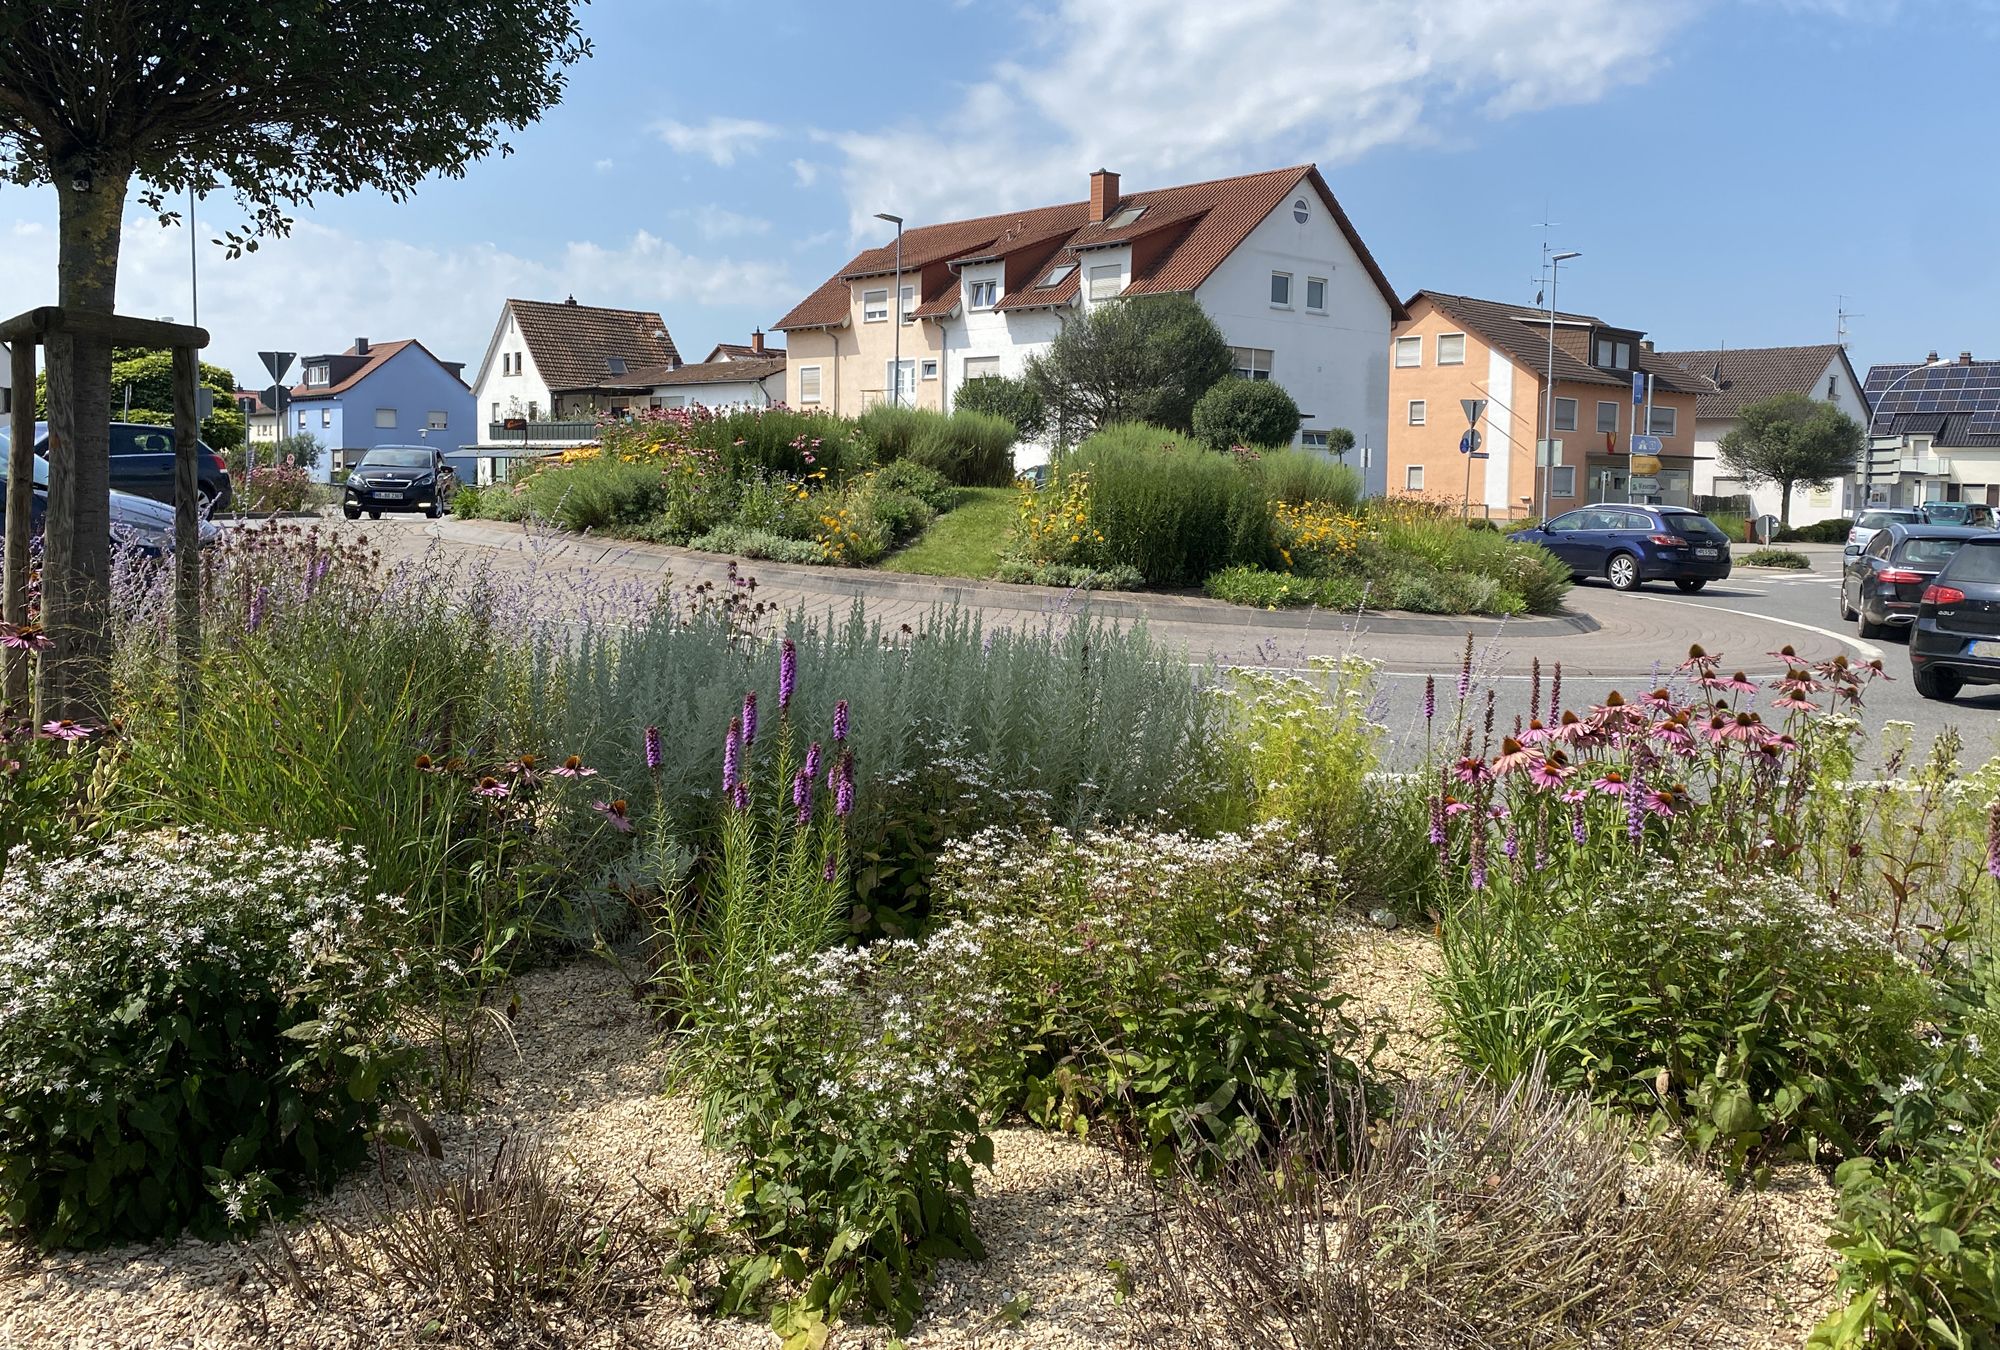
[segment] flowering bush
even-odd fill
[[[46,1248],[170,1237],[185,1227],[210,1237],[252,1222],[260,1208],[330,1180],[362,1155],[366,1126],[408,1060],[390,1025],[407,969],[378,936],[393,920],[394,900],[367,898],[360,854],[328,843],[293,847],[263,837],[149,835],[118,839],[83,857],[49,860],[16,849],[0,886],[0,1213]]]
[[[306,469],[295,463],[281,465],[261,466],[249,472],[240,494],[239,511],[249,514],[280,512],[297,512],[304,508],[310,485],[310,479]]]
[[[1339,562],[1353,556],[1367,528],[1363,519],[1334,503],[1321,502],[1293,503],[1281,501],[1274,504],[1274,541],[1288,569],[1309,576],[1324,576],[1337,569]]]
[[[116,737],[112,730],[56,720],[40,725],[0,715],[0,858],[24,843],[37,850],[62,850],[78,835],[99,826],[106,801],[116,781]],[[0,624],[0,659],[17,659],[15,651],[33,651],[48,640],[30,625],[18,630]]]

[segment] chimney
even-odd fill
[[[570,294],[564,302],[566,306],[577,306],[578,302],[572,293]]]
[[[354,354],[359,357],[369,356],[370,348],[369,340],[364,337],[357,337],[354,342]]]
[[[1653,340],[1649,339],[1641,339],[1639,344],[1642,351],[1649,353],[1654,352],[1655,348]]]
[[[1103,222],[1115,211],[1119,198],[1120,180],[1118,174],[1105,169],[1101,169],[1091,174],[1090,211],[1089,220],[1093,223]]]
[[[1926,363],[1933,363],[1937,362],[1939,358],[1938,353],[1934,348],[1928,352],[1926,359]]]
[[[753,353],[757,355],[763,355],[765,351],[765,335],[761,329],[753,330],[750,346]]]
[[[1963,366],[1969,366],[1973,364],[1973,357],[1971,351],[1961,351],[1958,359],[1958,363]]]

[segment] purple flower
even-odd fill
[[[1435,677],[1427,674],[1424,688],[1423,711],[1424,719],[1427,725],[1434,721],[1436,706]]]
[[[246,627],[248,632],[255,633],[261,626],[265,616],[270,594],[269,587],[265,585],[259,585],[250,597]]]
[[[809,782],[817,779],[821,762],[822,752],[821,744],[816,741],[809,745],[803,764],[803,774]]]
[[[66,719],[48,721],[41,727],[43,733],[54,739],[69,742],[84,740],[95,734],[95,728]]]
[[[1468,633],[1457,684],[1458,699],[1462,702],[1470,692],[1474,649],[1472,636]]]
[[[1485,889],[1487,882],[1485,836],[1483,829],[1473,832],[1471,847],[1469,879],[1471,888],[1476,891]]]
[[[1532,720],[1539,720],[1542,677],[1540,660],[1538,656],[1531,659],[1530,686],[1530,703],[1528,716]]]
[[[813,778],[802,767],[795,775],[792,787],[792,796],[797,822],[801,826],[808,825],[812,819],[813,809]]]
[[[0,624],[0,647],[19,650],[42,651],[53,647],[54,643],[38,625],[30,624],[14,625]]]
[[[657,726],[648,726],[643,733],[643,747],[645,766],[648,771],[657,771],[662,767],[664,760],[661,734]]]
[[[632,833],[634,826],[629,815],[627,802],[622,798],[610,801],[597,801],[592,803],[592,809],[604,816],[608,824],[621,833]]]
[[[797,659],[795,643],[787,638],[782,644],[780,665],[778,698],[781,716],[787,712],[795,691],[797,668]]]
[[[2000,880],[2000,800],[1996,800],[1989,813],[1986,866],[1989,874]]]
[[[753,692],[745,694],[741,718],[742,734],[742,742],[745,747],[754,745],[757,726],[757,695]]]
[[[317,554],[309,565],[304,592],[305,599],[310,599],[330,568],[331,556],[324,554]]]
[[[731,791],[730,796],[731,804],[733,809],[740,812],[749,810],[749,799],[747,787],[739,782]]]
[[[829,851],[823,869],[823,879],[829,883],[835,880],[836,874],[836,863],[835,856]]]
[[[1511,860],[1517,857],[1519,850],[1518,840],[1511,831],[1503,838],[1502,849],[1504,856]]]
[[[1442,797],[1433,797],[1430,804],[1429,842],[1442,850],[1447,841],[1445,825],[1444,805]]]
[[[838,778],[835,787],[835,811],[837,816],[844,818],[852,812],[855,787],[854,758],[852,751],[848,751],[843,756],[838,769]]]
[[[1627,787],[1626,794],[1627,835],[1630,841],[1636,843],[1642,840],[1649,796],[1635,777]]]
[[[843,744],[847,738],[849,729],[849,705],[847,700],[843,699],[836,702],[832,719],[832,742],[837,745]]]
[[[723,765],[723,790],[733,795],[739,787],[740,769],[740,746],[741,728],[739,719],[732,718],[726,737]]]
[[[1550,718],[1554,719],[1562,709],[1561,695],[1562,679],[1562,670],[1561,661],[1556,661],[1553,667],[1550,686],[1549,709]]]
[[[1571,833],[1573,838],[1579,845],[1588,843],[1585,809],[1583,802],[1579,800],[1572,805]]]

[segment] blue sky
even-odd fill
[[[1663,348],[1828,342],[1843,293],[1856,365],[1962,350],[2000,357],[1991,221],[2000,216],[1988,82],[2000,45],[1996,0],[1240,0],[1047,0],[1034,4],[891,0],[840,3],[599,0],[584,12],[597,55],[573,72],[569,96],[505,158],[422,188],[408,204],[361,196],[299,212],[295,235],[232,263],[205,242],[239,215],[221,198],[201,208],[201,320],[215,335],[212,353],[251,383],[257,349],[340,350],[354,337],[418,337],[442,356],[475,365],[506,295],[658,309],[689,360],[774,320],[862,245],[886,239],[872,212],[897,211],[913,223],[1082,197],[1090,168],[1113,167],[1133,190],[1317,160],[1394,284],[1530,301],[1543,237],[1585,256],[1565,267],[1560,302],[1651,333]],[[53,297],[53,193],[0,188],[0,310],[12,312]],[[128,222],[121,310],[188,318],[188,239],[135,211]]]

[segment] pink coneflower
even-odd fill
[[[1656,724],[1652,729],[1653,738],[1672,751],[1684,752],[1693,748],[1694,740],[1687,712],[1682,710]]]
[[[1786,711],[1817,711],[1817,704],[1803,691],[1786,687],[1773,702],[1774,708]]]
[[[1797,665],[1802,659],[1791,644],[1787,644],[1775,651],[1767,652],[1766,655],[1783,661],[1790,665]]]
[[[1673,784],[1663,789],[1648,790],[1643,793],[1646,810],[1652,814],[1668,818],[1678,815],[1690,804],[1685,787],[1679,784]]]
[[[1685,672],[1697,670],[1711,671],[1715,668],[1718,658],[1710,656],[1700,644],[1696,643],[1690,645],[1687,658],[1676,667],[1677,672]]]
[[[597,771],[584,765],[579,756],[571,755],[560,765],[547,771],[550,776],[574,779],[595,776]]]
[[[1475,809],[1472,804],[1460,800],[1449,795],[1445,795],[1441,800],[1442,804],[1442,812],[1447,819],[1471,812]]]
[[[643,733],[643,749],[645,766],[648,771],[657,771],[662,767],[664,760],[661,734],[657,726],[648,726]]]
[[[1621,795],[1628,791],[1629,783],[1623,772],[1614,768],[1603,770],[1591,783],[1592,789],[1600,794],[1611,795]]]
[[[1524,745],[1531,746],[1541,744],[1549,738],[1550,733],[1542,721],[1538,719],[1531,719],[1526,729],[1520,733],[1518,740]]]
[[[1559,785],[1573,772],[1561,750],[1551,750],[1544,754],[1531,758],[1527,766],[1527,775],[1531,784],[1540,788],[1551,788]]]
[[[1566,805],[1577,805],[1586,801],[1589,795],[1589,790],[1587,786],[1572,787],[1559,794],[1558,800]]]
[[[797,670],[797,656],[795,644],[791,639],[785,639],[781,647],[778,698],[781,717],[786,714],[795,691]]]
[[[1727,719],[1728,724],[1723,731],[1725,738],[1742,743],[1758,744],[1769,737],[1769,733],[1758,714],[1752,711],[1743,711]]]
[[[634,825],[629,815],[628,803],[624,798],[609,801],[596,801],[591,804],[591,809],[601,814],[614,829],[621,833],[632,833]]]
[[[1500,753],[1494,758],[1491,768],[1494,775],[1503,775],[1514,772],[1524,767],[1533,756],[1529,750],[1525,749],[1521,741],[1510,736],[1503,738]]]
[[[43,733],[54,739],[69,742],[84,740],[95,734],[96,728],[67,719],[57,719],[43,724],[42,729]]]
[[[1744,672],[1738,671],[1727,677],[1712,675],[1705,675],[1697,682],[1701,687],[1721,691],[1754,694],[1760,692],[1759,686],[1748,679]]]
[[[1664,688],[1657,688],[1642,696],[1641,702],[1644,707],[1656,711],[1667,711],[1675,707],[1676,701],[1672,693]]]
[[[1452,777],[1461,783],[1475,784],[1485,781],[1491,777],[1491,773],[1483,759],[1477,756],[1469,755],[1458,758],[1450,772]]]
[[[0,624],[0,647],[17,650],[44,651],[53,648],[54,642],[39,625],[31,624],[14,625]]]
[[[503,782],[492,776],[483,776],[473,791],[475,795],[491,799],[506,799],[512,790],[509,784]]]
[[[1551,738],[1563,744],[1574,746],[1585,743],[1595,737],[1595,731],[1592,725],[1580,718],[1572,711],[1565,710],[1562,714],[1559,723],[1550,733]]]

